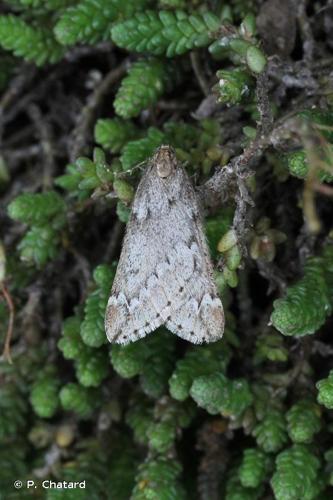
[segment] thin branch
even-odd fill
[[[206,97],[210,94],[210,87],[204,75],[201,65],[198,52],[192,51],[191,50],[190,57],[192,67],[198,83],[203,93]]]
[[[268,88],[269,84],[267,72],[266,70],[257,77],[256,92],[256,99],[257,105],[260,115],[259,127],[260,133],[269,133],[272,128],[273,122],[273,116],[268,94]]]
[[[313,189],[319,193],[326,196],[333,197],[333,187],[329,186],[325,184],[322,184],[318,182],[315,182],[313,185]]]
[[[314,50],[315,44],[312,31],[310,22],[306,12],[307,0],[297,0],[297,18],[302,38],[303,46],[303,59],[306,63],[310,63],[314,57]]]
[[[9,318],[7,330],[4,344],[3,355],[8,362],[12,364],[11,351],[10,347],[13,331],[15,313],[15,309],[13,301],[10,294],[7,289],[4,283],[2,281],[0,284],[0,289],[6,301],[8,307],[9,313]]]
[[[72,162],[76,160],[76,158],[82,154],[85,148],[86,142],[93,119],[97,108],[112,85],[116,83],[125,73],[128,66],[128,60],[126,59],[123,63],[116,68],[111,70],[104,78],[99,85],[95,88],[94,92],[90,95],[86,104],[77,118],[77,124],[73,131],[70,150],[70,161]]]
[[[43,163],[44,167],[43,172],[43,188],[46,189],[50,188],[52,185],[52,180],[54,173],[55,169],[54,150],[52,142],[52,135],[49,124],[46,119],[42,114],[38,106],[34,104],[31,104],[28,109],[28,112],[37,130],[39,137],[40,135],[41,146],[43,154]]]
[[[24,63],[17,77],[16,77],[11,81],[7,90],[1,98],[0,103],[0,143],[1,143],[5,119],[4,118],[4,113],[5,109],[9,107],[11,103],[15,101],[17,97],[27,85],[31,82],[34,77],[36,73],[36,68],[32,64],[28,64]]]
[[[284,139],[294,133],[298,133],[298,125],[293,118],[300,110],[296,109],[292,112],[287,114],[276,122],[274,126],[269,132],[259,135],[252,141],[248,145],[241,154],[234,158],[225,166],[221,168],[207,181],[202,185],[198,187],[198,193],[201,198],[203,203],[207,206],[216,206],[232,197],[234,193],[231,186],[236,184],[235,173],[244,178],[252,174],[250,169],[261,157],[269,146],[277,147]]]

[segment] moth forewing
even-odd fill
[[[185,170],[177,161],[175,153],[170,146],[161,146],[156,152],[149,164],[138,186],[126,232],[115,278],[108,303],[105,320],[106,331],[109,341],[124,344],[140,339],[163,324],[172,332],[193,343],[211,342],[222,338],[224,327],[224,318],[223,309],[212,274],[212,268],[195,191]]]

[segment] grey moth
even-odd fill
[[[122,248],[121,254],[106,311],[105,322],[106,333],[110,342],[125,344],[142,338],[162,325],[180,337],[193,343],[212,342],[221,338],[224,330],[224,317],[223,308],[213,279],[212,266],[204,233],[197,196],[187,173],[177,160],[174,150],[169,146],[161,146],[149,162],[137,189]]]

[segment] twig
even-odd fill
[[[256,99],[257,105],[260,115],[260,120],[258,124],[259,125],[260,133],[269,133],[272,127],[273,123],[273,116],[271,106],[269,101],[268,92],[268,86],[269,84],[266,70],[257,77],[256,92]]]
[[[319,233],[321,229],[321,223],[318,217],[315,204],[315,195],[314,184],[317,178],[315,169],[310,169],[304,183],[303,196],[303,211],[309,232],[315,234]]]
[[[202,454],[198,468],[198,495],[200,500],[208,499],[211,500],[218,500],[220,496],[221,479],[228,462],[229,456],[226,444],[227,444],[226,433],[228,424],[226,420],[218,419],[205,423],[198,432],[196,448],[202,452]]]
[[[299,127],[293,116],[300,112],[299,108],[295,110],[276,121],[269,133],[257,134],[256,138],[248,145],[240,155],[234,158],[225,166],[221,168],[207,181],[202,185],[198,187],[198,193],[201,198],[203,203],[207,206],[216,206],[230,199],[234,194],[232,187],[236,185],[235,172],[244,178],[252,174],[250,167],[259,160],[267,148],[272,145],[276,148],[287,136],[288,138],[293,134],[298,132]]]
[[[11,351],[10,347],[13,331],[14,322],[15,310],[14,304],[10,294],[7,289],[4,283],[2,281],[0,284],[0,289],[6,301],[8,307],[9,313],[9,317],[7,330],[4,344],[3,355],[8,362],[12,364]]]
[[[111,70],[104,78],[99,85],[95,88],[94,92],[90,95],[86,104],[77,118],[77,124],[73,131],[70,150],[70,161],[74,162],[79,155],[83,152],[86,144],[86,140],[89,133],[89,129],[93,120],[96,110],[104,96],[109,90],[110,86],[112,85],[124,75],[128,66],[128,60],[126,59],[123,63],[116,68]]]
[[[201,67],[199,56],[197,52],[193,51],[190,54],[190,58],[192,66],[194,72],[199,85],[203,93],[206,97],[210,94],[210,88],[204,76],[203,71]]]
[[[72,48],[70,51],[65,54],[64,58],[70,63],[74,63],[82,58],[99,54],[106,53],[110,53],[111,46],[110,42],[101,42],[100,44],[94,45],[77,46]]]
[[[36,73],[36,69],[33,65],[29,64],[23,64],[22,68],[17,77],[16,77],[11,81],[7,91],[5,92],[0,101],[0,142],[1,144],[4,122],[4,110],[16,99],[18,95],[24,88],[27,84],[31,82],[34,77]]]
[[[297,4],[297,18],[302,38],[303,44],[303,59],[306,63],[310,63],[313,59],[314,55],[314,41],[310,23],[306,13],[306,8],[307,0],[296,0]]]
[[[46,78],[41,78],[41,83],[33,87],[31,91],[25,94],[19,99],[13,99],[13,105],[6,113],[3,117],[3,123],[5,124],[10,122],[16,118],[19,113],[24,112],[29,104],[33,101],[40,101],[44,97],[46,92],[49,88],[52,83],[59,81],[60,78],[70,72],[71,65],[57,65],[54,70],[48,74]]]
[[[40,137],[44,160],[43,162],[44,166],[43,179],[43,188],[46,189],[50,188],[52,185],[52,180],[55,169],[54,152],[52,142],[52,136],[51,131],[46,119],[42,114],[38,106],[34,104],[31,104],[28,109],[28,112],[35,126]]]
[[[286,282],[281,272],[277,266],[272,262],[267,262],[259,259],[256,261],[259,273],[262,276],[269,282],[269,288],[266,294],[269,294],[277,287],[281,295],[285,291],[286,287]]]
[[[7,160],[12,164],[16,163],[22,160],[28,159],[32,157],[38,156],[41,153],[42,149],[41,144],[34,144],[18,149],[5,149],[3,152],[4,156],[9,159]]]
[[[329,186],[325,184],[320,184],[322,183],[315,182],[313,185],[313,189],[319,193],[324,195],[326,196],[333,197],[333,187]]]

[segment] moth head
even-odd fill
[[[152,165],[156,167],[157,175],[162,178],[166,178],[170,176],[175,170],[177,166],[177,160],[175,152],[171,146],[165,145],[161,145],[158,149],[153,157],[152,161]]]

